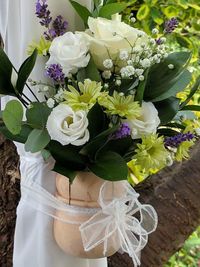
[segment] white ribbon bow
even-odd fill
[[[95,214],[87,221],[81,224],[80,228],[83,244],[85,251],[89,251],[101,244],[103,244],[104,256],[107,252],[109,242],[112,242],[112,246],[120,248],[120,252],[129,254],[133,261],[135,267],[140,265],[140,251],[144,248],[148,241],[148,235],[156,229],[158,220],[156,211],[151,205],[142,205],[138,200],[139,195],[135,191],[129,184],[128,182],[122,182],[122,189],[125,190],[123,196],[114,197],[109,201],[106,200],[106,193],[111,183],[105,182],[101,189],[99,197],[99,203],[101,207],[101,210]]]

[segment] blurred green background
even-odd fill
[[[190,70],[193,74],[194,80],[200,73],[200,0],[137,0],[127,1],[129,5],[123,15],[126,22],[137,28],[142,29],[149,34],[151,34],[152,29],[156,28],[163,32],[165,21],[169,20],[170,18],[175,17],[179,20],[179,26],[174,33],[167,37],[171,48],[178,50],[190,50],[194,53],[191,61]],[[175,254],[164,267],[200,267],[200,226],[190,237],[185,243],[182,249]],[[193,100],[196,104],[200,104],[200,91]],[[130,19],[131,15],[136,18],[136,22],[132,23]],[[124,2],[124,0],[118,0],[118,2]],[[186,90],[189,91],[190,87]]]

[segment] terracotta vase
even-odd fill
[[[105,181],[99,178],[93,174],[89,172],[79,172],[73,183],[70,187],[69,179],[59,174],[58,173],[56,179],[57,193],[57,197],[67,204],[80,207],[91,208],[99,208],[98,200],[100,188]],[[114,254],[119,248],[114,240],[116,239],[113,235],[108,241],[108,249],[106,255],[103,254],[103,243],[88,252],[84,251],[81,235],[79,228],[80,224],[65,223],[60,220],[54,219],[54,233],[55,239],[60,248],[66,253],[75,256],[82,258],[100,258],[110,256]],[[57,211],[56,217],[66,220],[70,220],[74,221],[83,222],[87,221],[92,215],[88,214],[78,214],[72,217],[62,211]],[[106,199],[112,199],[113,194],[113,190],[118,194],[122,194],[119,182],[114,182],[110,188],[113,188],[106,193]]]

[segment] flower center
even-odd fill
[[[69,127],[73,122],[73,117],[69,116],[65,118],[62,125],[62,128],[65,128],[66,126],[66,122]]]
[[[90,94],[82,94],[84,95],[80,95],[79,98],[80,102],[89,103],[91,98]]]

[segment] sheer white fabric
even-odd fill
[[[26,194],[23,194],[17,210],[17,221],[16,225],[15,238],[13,264],[14,267],[92,267],[107,267],[107,262],[106,258],[95,260],[82,259],[69,256],[62,252],[55,242],[53,235],[53,219],[37,210],[32,208],[26,201]],[[34,40],[38,40],[42,30],[34,13],[36,0],[0,0],[0,32],[4,41],[5,49],[14,65],[18,68],[26,56],[25,52],[28,44]],[[21,176],[24,181],[33,177],[30,173],[34,173],[34,178],[38,184],[40,184],[51,193],[55,194],[55,175],[51,170],[54,163],[52,159],[46,164],[39,154],[30,154],[25,152],[23,145],[17,144],[18,151],[21,157]],[[68,20],[70,30],[81,29],[81,24],[79,19],[75,14],[68,0],[48,0],[52,13],[56,15],[61,14]],[[37,68],[31,77],[37,79],[43,79],[43,74],[44,58],[37,61]],[[92,0],[79,0],[84,4],[90,7]],[[4,98],[3,102],[7,102],[7,98]]]

